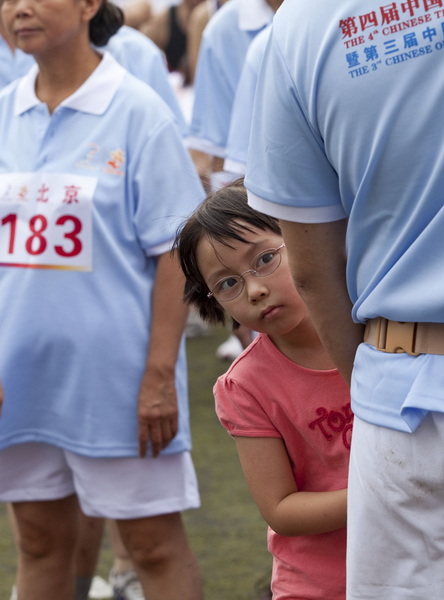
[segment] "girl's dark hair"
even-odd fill
[[[101,6],[96,14],[89,23],[89,33],[90,41],[97,47],[105,46],[113,35],[117,32],[124,22],[124,18],[123,11],[117,6],[107,0],[102,0]]]
[[[179,261],[186,278],[184,297],[185,302],[196,307],[201,317],[209,323],[226,323],[226,314],[223,308],[214,297],[207,298],[209,290],[200,272],[197,261],[196,253],[199,242],[203,239],[207,239],[210,243],[216,241],[230,247],[230,240],[236,240],[245,243],[250,243],[244,238],[244,233],[251,231],[253,227],[263,230],[270,230],[278,234],[282,234],[277,220],[272,217],[263,214],[250,207],[247,202],[247,194],[242,178],[231,184],[210,194],[181,227],[176,236],[174,247],[178,252]]]

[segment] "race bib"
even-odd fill
[[[97,182],[97,178],[66,174],[38,173],[13,173],[0,175],[0,266],[87,271],[92,271],[92,202]]]

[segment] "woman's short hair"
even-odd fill
[[[174,247],[178,252],[179,260],[186,279],[184,294],[184,301],[197,309],[201,318],[210,323],[226,323],[226,314],[224,310],[214,297],[207,298],[209,290],[199,270],[196,253],[199,242],[204,238],[211,243],[216,241],[230,247],[230,241],[235,240],[245,243],[249,243],[245,237],[245,233],[255,228],[271,231],[282,234],[277,220],[259,212],[250,207],[247,202],[247,193],[241,178],[231,184],[210,194],[181,227],[177,234]]]

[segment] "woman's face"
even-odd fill
[[[89,21],[96,12],[91,13],[91,7],[94,0],[1,0],[1,18],[12,43],[21,50],[36,57],[43,56],[49,52],[59,51],[66,47],[71,47],[74,51],[81,36],[88,33]]]

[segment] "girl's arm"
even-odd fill
[[[256,438],[235,436],[235,440],[244,476],[254,500],[266,522],[278,534],[288,536],[310,535],[329,532],[346,527],[347,497],[347,490],[319,492],[298,492],[284,442],[281,438]]]
[[[162,449],[166,447],[176,434],[178,425],[178,411],[175,382],[175,367],[182,335],[188,314],[188,308],[182,301],[184,278],[176,257],[168,252],[158,257],[152,303],[150,341],[145,373],[142,379],[139,395],[138,410],[139,434],[139,455],[145,456],[148,440],[152,446],[152,454],[155,458]]]

